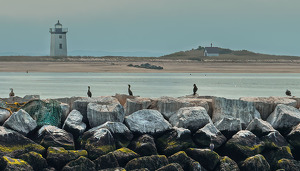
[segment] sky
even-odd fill
[[[210,46],[210,42],[215,46],[237,50],[248,50],[261,53],[280,55],[287,55],[300,56],[300,9],[300,0],[294,0],[83,0],[53,0],[49,1],[39,0],[0,0],[0,55],[6,54],[29,55],[50,55],[50,36],[49,29],[59,20],[69,31],[67,35],[68,53],[72,55],[93,54],[108,54],[115,53],[127,55],[134,54],[149,56],[156,56],[184,50],[188,50],[202,46]]]

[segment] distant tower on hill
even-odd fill
[[[67,56],[67,47],[66,34],[68,31],[68,29],[66,28],[62,28],[62,24],[58,21],[55,25],[55,28],[50,28],[49,32],[51,33],[51,37],[50,52],[50,56]]]

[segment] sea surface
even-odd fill
[[[257,97],[280,96],[285,96],[286,89],[290,90],[294,96],[300,96],[300,74],[285,74],[265,73],[261,74],[229,73],[145,73],[30,73],[0,72],[0,98],[8,97],[11,88],[13,88],[16,96],[24,97],[24,95],[35,94],[40,95],[42,99],[49,98],[53,98],[77,96],[87,96],[87,86],[91,86],[92,96],[109,96],[117,94],[115,93],[127,94],[128,83],[132,88],[133,94],[143,97],[158,97],[165,96],[178,97],[192,94],[193,84],[197,84],[198,88],[198,95],[205,95],[232,98],[247,97],[252,96]]]

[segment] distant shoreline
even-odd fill
[[[77,72],[112,73],[300,73],[300,62],[277,62],[275,61],[270,63],[264,62],[203,62],[188,60],[162,60],[158,61],[154,60],[153,61],[149,60],[145,61],[153,65],[158,65],[163,67],[163,70],[158,70],[141,68],[137,68],[126,66],[129,64],[139,65],[146,62],[142,60],[133,61],[131,60],[127,62],[114,60],[116,61],[103,60],[105,61],[101,61],[67,62],[49,62],[45,61],[41,62],[37,61],[26,62],[22,61],[18,62],[0,62],[0,72],[45,72]]]

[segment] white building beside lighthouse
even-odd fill
[[[55,28],[50,28],[49,32],[51,33],[50,53],[50,56],[67,56],[67,47],[66,34],[68,31],[68,29],[66,28],[62,28],[62,24],[60,24],[59,19],[58,21],[55,25]]]

